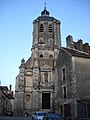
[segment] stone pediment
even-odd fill
[[[47,71],[45,70],[50,71],[53,69],[49,66],[47,65],[43,65],[45,66],[41,67],[41,71]]]

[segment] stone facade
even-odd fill
[[[56,105],[57,112],[58,112],[65,115],[65,117],[72,119],[74,118],[74,119],[78,118],[85,119],[89,117],[90,117],[90,88],[89,90],[90,84],[90,72],[89,74],[90,68],[90,54],[76,49],[72,46],[74,44],[69,44],[68,42],[68,46],[70,46],[66,48],[62,47],[60,48],[59,55],[57,61],[57,66],[56,64],[57,71],[56,69],[57,73],[58,77],[57,76],[58,83],[58,87]],[[71,43],[73,42],[71,37]]]
[[[60,21],[54,18],[49,16],[49,12],[46,10],[46,6],[42,12],[41,11],[41,16],[40,16],[36,19],[33,22],[33,36],[32,53],[30,58],[25,62],[25,60],[23,59],[21,60],[21,64],[19,68],[20,69],[19,73],[16,78],[15,97],[15,112],[16,116],[23,116],[26,111],[29,114],[37,110],[44,110],[49,111],[50,109],[54,109],[55,103],[55,85],[54,72],[54,68],[56,64],[57,56],[58,58],[59,49],[61,44],[60,25]]]

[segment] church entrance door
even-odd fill
[[[42,93],[42,109],[50,109],[50,93]]]

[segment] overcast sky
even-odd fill
[[[15,90],[15,79],[19,72],[19,68],[21,61],[22,58],[25,58],[26,61],[30,56],[31,54],[32,40],[32,36],[33,20],[37,18],[37,17],[41,15],[41,11],[44,9],[44,4],[45,0],[0,0],[0,77],[1,85],[4,86],[10,86],[8,85],[12,84],[12,89]],[[82,39],[84,44],[86,42],[90,43],[90,0],[47,0],[47,9],[50,13],[50,16],[52,16],[57,19],[61,21],[61,40],[62,46],[65,46],[66,41],[66,37],[69,35],[72,35],[75,42],[76,41],[79,39]]]

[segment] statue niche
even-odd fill
[[[48,82],[48,72],[45,72],[44,74],[44,78],[45,82]]]
[[[50,50],[53,50],[53,40],[54,39],[50,38],[48,40],[48,46]]]
[[[40,38],[39,41],[40,44],[44,44],[45,42],[43,38]]]

